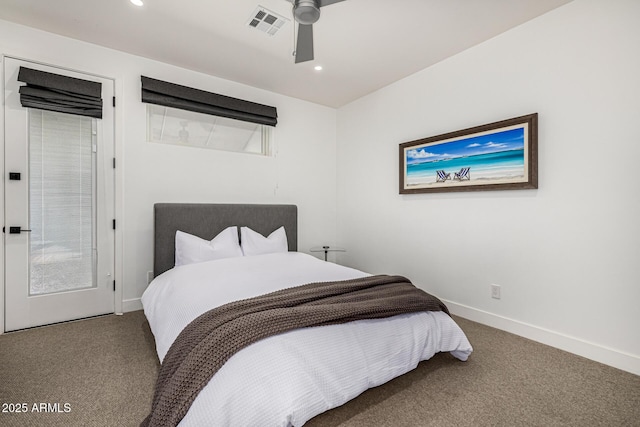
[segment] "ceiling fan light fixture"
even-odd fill
[[[297,22],[303,25],[310,25],[318,21],[320,14],[320,10],[316,1],[312,0],[295,0],[293,7],[293,12],[296,22]]]
[[[140,7],[143,6],[143,1],[141,0],[130,0],[130,2],[136,6]]]
[[[320,7],[326,6],[344,1],[345,0],[289,0],[293,5],[292,11],[295,20],[298,24],[297,38],[295,44],[295,64],[310,61],[314,59],[313,35],[313,25],[320,17]]]

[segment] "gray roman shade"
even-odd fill
[[[273,126],[277,125],[277,109],[273,107],[214,93],[188,87],[143,76],[141,76],[142,84],[142,102],[228,118],[249,122]]]
[[[97,118],[102,118],[101,83],[56,74],[32,69],[24,67],[20,67],[17,80],[26,83],[26,86],[21,86],[19,90],[22,107],[27,107],[72,114]]]

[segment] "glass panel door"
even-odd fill
[[[70,114],[23,107],[20,101],[20,83],[16,79],[21,66],[101,83],[102,99],[112,100],[115,81],[105,78],[4,56],[4,148],[4,170],[7,175],[3,181],[5,221],[4,248],[4,316],[4,332],[114,312],[115,304],[114,260],[115,234],[113,223],[115,217],[114,122],[114,108],[111,102],[103,102],[102,119],[96,119]]]

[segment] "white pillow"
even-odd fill
[[[288,247],[286,233],[283,226],[272,232],[267,238],[247,227],[241,227],[241,242],[242,250],[245,256],[258,255],[263,254],[283,252],[288,252]]]
[[[197,263],[219,259],[243,256],[242,252],[238,239],[237,226],[231,226],[222,231],[210,241],[205,240],[193,235],[177,230],[175,240],[175,266]]]

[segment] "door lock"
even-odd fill
[[[17,172],[9,172],[9,180],[21,180],[21,173]]]

